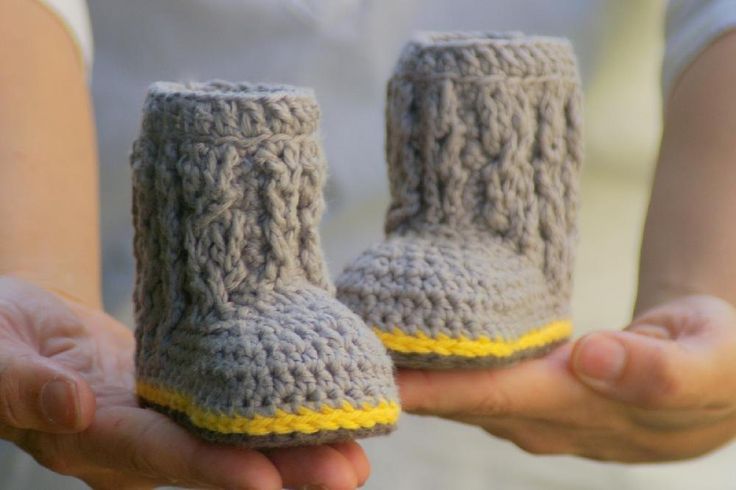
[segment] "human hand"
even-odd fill
[[[133,353],[134,341],[131,332],[106,314],[70,301],[63,301],[53,294],[16,279],[0,278],[0,438],[12,441],[28,452],[41,464],[57,472],[78,477],[94,488],[148,488],[158,485],[268,489],[320,484],[330,489],[354,488],[368,478],[369,464],[363,450],[354,442],[315,447],[272,450],[265,453],[252,450],[210,444],[193,436],[161,414],[138,407],[134,391]]]
[[[478,426],[492,434],[509,440],[532,454],[572,454],[592,459],[626,462],[649,462],[685,459],[704,454],[732,440],[736,434],[736,310],[726,302],[710,296],[689,296],[660,306],[643,313],[623,331],[592,333],[559,348],[548,356],[503,369],[440,371],[399,370],[399,383],[404,410],[420,414],[434,415]]]

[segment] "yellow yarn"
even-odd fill
[[[421,332],[411,335],[395,328],[390,333],[374,327],[374,331],[388,349],[396,352],[418,354],[436,354],[444,356],[478,357],[487,356],[502,358],[509,357],[521,351],[540,347],[563,340],[572,334],[572,322],[565,320],[552,322],[538,329],[529,332],[516,339],[511,340],[501,339],[493,339],[482,336],[475,339],[470,339],[462,336],[454,338],[441,333],[435,337],[431,337]]]
[[[308,434],[329,430],[371,428],[378,424],[394,424],[399,417],[400,407],[396,402],[382,400],[375,407],[365,402],[359,409],[344,401],[339,409],[324,405],[317,411],[301,406],[296,413],[290,413],[277,409],[275,415],[249,417],[219,413],[197,406],[189,396],[144,382],[140,381],[137,384],[137,395],[151,402],[185,414],[195,426],[208,430],[225,434],[235,433],[253,436],[258,436],[298,432]]]

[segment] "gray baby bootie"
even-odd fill
[[[323,209],[322,189],[326,166],[318,137],[319,108],[312,91],[293,87],[206,82],[193,84],[155,83],[146,97],[141,133],[132,152],[136,270],[135,292],[137,393],[142,404],[166,414],[205,439],[254,447],[272,447],[323,443],[387,433],[393,429],[400,411],[390,358],[377,338],[354,313],[334,299],[318,239],[318,225]]]
[[[380,337],[399,366],[427,368],[476,367],[498,365],[545,353],[571,335],[570,300],[581,159],[581,94],[573,49],[567,40],[509,34],[459,33],[426,33],[405,46],[388,86],[386,144],[391,200],[385,223],[386,241],[368,250],[348,266],[337,282],[338,298],[364,319]]]

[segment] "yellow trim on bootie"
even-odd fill
[[[567,320],[558,320],[550,323],[538,329],[533,330],[516,339],[508,340],[500,338],[494,339],[482,336],[475,339],[470,339],[462,336],[458,337],[451,337],[441,333],[433,338],[421,332],[411,335],[396,328],[389,332],[373,327],[374,332],[388,349],[396,352],[412,354],[435,354],[444,356],[475,357],[488,357],[506,358],[523,351],[541,347],[566,339],[572,334],[572,322]]]
[[[376,405],[365,403],[358,409],[345,400],[339,409],[324,405],[318,411],[305,407],[298,408],[297,413],[290,413],[277,409],[274,416],[265,416],[257,415],[250,417],[235,415],[228,415],[206,409],[195,404],[191,397],[179,392],[170,390],[141,381],[137,381],[137,395],[153,403],[187,415],[192,424],[203,429],[224,434],[242,434],[252,436],[260,436],[298,432],[306,434],[344,429],[353,430],[371,428],[377,425],[391,425],[397,422],[400,412],[400,407],[396,402],[383,400]]]

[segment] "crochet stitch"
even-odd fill
[[[207,440],[257,447],[315,444],[387,433],[393,429],[400,411],[391,362],[383,346],[362,321],[334,298],[318,238],[318,223],[323,210],[324,159],[318,136],[319,109],[312,91],[295,87],[214,82],[183,84],[158,82],[150,87],[145,103],[141,133],[132,151],[136,271],[135,293],[137,394],[142,405],[161,411]]]
[[[569,307],[575,242],[581,148],[581,95],[574,53],[567,40],[511,34],[463,33],[424,33],[405,47],[388,84],[386,114],[386,149],[391,199],[385,222],[386,240],[366,251],[345,269],[337,282],[339,298],[373,327],[399,366],[430,368],[471,367],[497,365],[544,353],[571,335]]]

